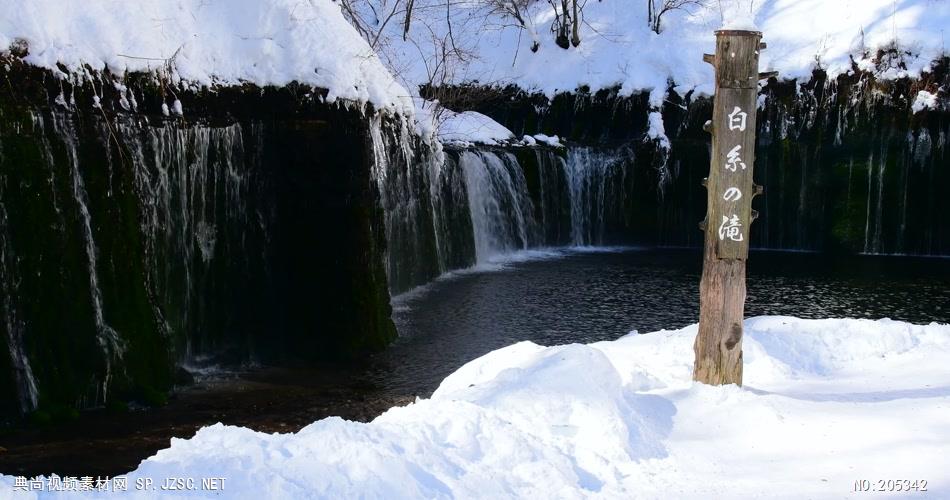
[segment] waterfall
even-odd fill
[[[16,397],[19,401],[20,411],[24,414],[35,409],[38,404],[38,392],[31,366],[24,350],[24,345],[23,341],[25,326],[19,319],[15,299],[18,295],[17,291],[16,258],[13,254],[9,233],[7,212],[4,204],[0,201],[0,293],[2,293],[2,302],[0,302],[0,311],[3,315],[9,353],[17,392]],[[0,176],[0,200],[3,200],[3,192],[6,188],[5,180]],[[0,157],[2,157],[2,147],[0,147]]]
[[[381,118],[375,117],[370,122],[370,134],[373,163],[372,174],[375,178],[384,215],[387,250],[386,266],[391,290],[401,291],[428,281],[445,271],[443,263],[452,260],[445,252],[443,225],[438,219],[441,195],[438,179],[440,173],[441,151],[421,143],[402,121],[383,124]]]
[[[83,122],[74,112],[33,113],[11,123],[31,142],[14,143],[13,156],[0,159],[11,168],[0,173],[0,341],[6,346],[12,363],[10,376],[22,414],[35,409],[42,394],[57,384],[74,384],[73,404],[83,408],[107,401],[113,387],[142,374],[143,357],[162,364],[173,352],[181,362],[216,350],[222,338],[237,338],[237,345],[246,344],[244,324],[241,320],[265,316],[256,312],[268,305],[257,297],[267,296],[266,273],[267,230],[270,202],[251,204],[252,194],[268,189],[266,183],[256,184],[248,177],[256,173],[260,155],[244,155],[244,129],[238,123],[223,127],[189,126],[171,122],[150,125],[142,118],[122,117],[109,121],[96,118]],[[43,304],[77,303],[58,320],[44,323],[27,301],[38,293]],[[74,349],[80,357],[59,372],[49,364],[60,349]],[[161,384],[162,370],[149,368],[144,384]],[[25,231],[36,224],[42,236],[30,238]],[[48,346],[61,333],[65,338],[63,345]],[[56,288],[56,275],[62,276],[63,288]]]
[[[870,238],[871,206],[871,190],[873,178],[873,172],[874,156],[872,151],[869,156],[867,163],[867,181],[866,204],[866,211],[864,233],[864,253],[871,253],[870,247],[871,243]]]
[[[607,228],[609,210],[621,211],[625,201],[625,188],[626,171],[624,158],[613,152],[605,152],[586,147],[570,148],[563,167],[566,175],[570,196],[571,226],[571,241],[574,246],[604,245]]]
[[[524,174],[515,157],[508,153],[462,151],[458,164],[465,175],[470,214],[474,236],[477,262],[484,262],[494,256],[528,248],[535,239],[529,237],[529,233],[534,234],[538,229],[533,217],[534,208],[528,193]]]
[[[212,277],[216,265],[235,265],[235,272],[246,274],[250,271],[247,241],[257,230],[266,235],[268,216],[248,206],[251,187],[248,176],[257,169],[260,157],[254,156],[245,164],[244,130],[237,123],[222,127],[191,126],[183,127],[171,123],[144,127],[132,122],[117,125],[126,149],[130,154],[136,191],[141,201],[140,229],[144,240],[149,286],[157,297],[154,312],[161,319],[166,336],[177,336],[184,340],[179,356],[187,361],[211,349],[216,341],[208,333],[213,312],[206,309],[203,299],[217,286]],[[215,258],[226,253],[233,262],[216,264]],[[267,257],[261,254],[260,261],[266,263]],[[261,133],[251,133],[261,141]]]
[[[869,253],[883,253],[882,243],[884,194],[885,174],[888,153],[886,145],[882,145],[881,149],[881,153],[878,158],[877,183],[877,187],[875,195],[875,205],[874,216],[875,224]]]
[[[373,172],[383,208],[387,241],[387,269],[391,292],[399,293],[425,283],[446,272],[486,262],[509,253],[533,248],[572,245],[601,245],[608,242],[609,234],[626,221],[628,170],[633,165],[630,151],[615,152],[583,147],[558,151],[546,148],[524,149],[522,155],[496,148],[473,147],[443,151],[440,145],[427,143],[419,139],[404,126],[376,119],[370,126],[371,149],[374,160]]]
[[[113,363],[122,358],[124,347],[118,333],[105,321],[102,294],[99,284],[97,254],[92,219],[88,205],[88,196],[79,166],[79,158],[76,142],[77,135],[70,119],[61,113],[53,113],[53,130],[62,141],[66,150],[71,176],[72,197],[78,209],[80,228],[83,236],[87,261],[89,287],[93,310],[98,343],[104,355],[105,371],[100,387],[101,391],[96,397],[97,401],[105,400],[112,375]],[[47,153],[50,166],[54,164],[52,151],[46,141]]]

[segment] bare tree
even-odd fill
[[[586,0],[546,0],[555,13],[551,27],[551,31],[555,36],[555,43],[562,48],[567,49],[572,46],[576,47],[581,43],[580,32],[580,25]],[[490,12],[514,19],[519,27],[527,31],[532,40],[531,51],[536,52],[541,45],[534,25],[528,11],[531,6],[541,1],[539,0],[482,0],[490,7]]]
[[[411,23],[413,11],[415,0],[405,0],[406,4],[405,10],[405,14],[403,26],[403,41],[407,40]]]
[[[438,101],[445,99],[449,101],[454,99],[452,83],[455,79],[456,73],[475,57],[470,41],[463,36],[456,41],[456,30],[469,33],[476,29],[474,23],[482,18],[470,15],[469,11],[459,7],[459,0],[337,0],[340,4],[344,15],[380,58],[384,60],[394,76],[408,86],[419,86],[424,88],[424,97],[430,101],[424,104],[429,110],[434,120],[441,121],[444,110]],[[419,55],[414,61],[405,57],[404,50],[410,47]],[[517,8],[535,0],[507,0]],[[415,63],[421,64],[422,75],[409,70]],[[487,5],[495,0],[481,0],[482,8]],[[526,21],[519,21],[519,25],[528,25]]]
[[[664,14],[674,10],[687,10],[691,7],[702,7],[705,0],[647,0],[648,4],[648,24],[651,30],[658,34],[662,31],[661,19]]]
[[[554,11],[555,16],[551,26],[551,30],[555,35],[555,43],[560,47],[567,50],[570,46],[567,34],[571,24],[571,20],[568,7],[568,0],[547,0]],[[558,4],[560,2],[560,10]]]
[[[536,52],[540,46],[540,42],[534,25],[530,17],[527,13],[530,6],[538,0],[486,0],[491,13],[509,17],[515,20],[518,26],[522,29],[526,31],[531,38],[532,42],[530,47],[532,52]]]
[[[581,41],[579,34],[579,30],[580,18],[582,14],[585,0],[548,0],[555,14],[551,29],[555,36],[555,43],[563,49],[567,49],[571,46],[577,47]]]
[[[580,19],[579,15],[578,0],[572,0],[573,10],[572,36],[571,41],[573,46],[576,47],[580,44],[579,29]]]
[[[413,27],[420,23],[433,24],[440,16],[444,23],[441,29],[448,30],[450,46],[457,49],[453,23],[469,24],[474,19],[498,18],[514,21],[507,25],[523,30],[531,39],[530,51],[537,52],[541,43],[531,10],[538,5],[546,3],[554,10],[550,27],[557,45],[565,49],[581,44],[580,25],[583,21],[583,11],[587,0],[334,0],[339,3],[344,14],[354,27],[367,41],[374,50],[380,51],[389,37],[387,29],[390,24],[400,24],[399,32],[403,41],[411,41]],[[471,15],[474,10],[481,10],[482,17]],[[441,9],[441,14],[436,17],[435,9]]]

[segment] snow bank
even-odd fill
[[[226,476],[226,495],[235,498],[663,498],[838,498],[852,496],[855,479],[926,479],[930,495],[950,496],[950,419],[946,418],[950,400],[950,325],[917,326],[888,320],[803,320],[787,317],[761,317],[747,320],[745,387],[712,387],[690,382],[695,326],[643,335],[632,334],[613,342],[546,347],[524,342],[500,349],[469,363],[444,380],[432,398],[390,410],[367,425],[334,418],[319,421],[294,434],[264,434],[222,424],[202,429],[193,439],[174,439],[170,448],[143,462],[130,478]],[[2,477],[3,488],[9,488],[14,479]]]
[[[96,70],[108,69],[119,74],[128,71],[171,71],[170,79],[192,85],[237,84],[252,82],[261,85],[284,85],[294,81],[328,89],[328,100],[343,99],[411,113],[412,104],[405,89],[397,83],[369,46],[343,18],[339,5],[330,0],[179,0],[73,2],[60,0],[28,0],[5,5],[0,20],[0,50],[6,50],[16,39],[25,40],[30,48],[26,62],[58,72],[57,63],[63,64],[71,71],[82,72],[85,64]]]

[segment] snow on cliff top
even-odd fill
[[[537,35],[513,27],[515,21],[485,12],[475,3],[459,3],[453,18],[453,40],[468,60],[453,67],[446,80],[457,82],[475,81],[501,85],[512,83],[550,95],[584,86],[597,89],[621,85],[624,93],[651,89],[658,90],[653,102],[661,101],[670,78],[684,90],[697,89],[704,93],[712,93],[713,68],[702,62],[702,54],[714,52],[714,33],[718,28],[762,30],[768,49],[762,53],[761,70],[777,70],[782,78],[808,78],[815,67],[825,68],[833,75],[850,70],[852,57],[866,69],[877,50],[895,45],[905,53],[906,71],[896,68],[882,75],[888,78],[917,75],[935,59],[947,54],[945,32],[950,23],[950,0],[734,0],[706,1],[705,6],[667,12],[662,18],[660,35],[652,32],[647,22],[647,2],[623,0],[586,1],[580,31],[581,45],[564,50],[555,44],[551,28],[555,16],[550,2],[533,2],[526,16]],[[389,26],[388,43],[382,46],[384,60],[393,65],[407,82],[427,82],[428,74],[424,61],[432,59],[423,42],[402,43],[400,26]],[[443,21],[438,23],[420,21],[414,27],[420,40],[447,36]],[[436,13],[442,0],[416,0],[419,5],[429,4]],[[529,50],[534,38],[541,44],[536,54]]]
[[[254,83],[261,85],[283,85],[296,81],[327,89],[329,100],[342,99],[405,111],[413,109],[407,91],[397,83],[372,50],[343,17],[338,5],[329,0],[159,0],[139,1],[117,0],[77,1],[51,0],[3,0],[0,18],[0,51],[4,51],[17,39],[24,39],[29,45],[28,63],[55,70],[57,62],[79,72],[86,63],[98,71],[107,67],[113,72],[162,70],[166,59],[171,59],[172,79],[200,85]]]
[[[907,496],[950,497],[950,418],[950,325],[920,326],[886,320],[803,320],[787,317],[759,317],[745,321],[745,387],[713,387],[691,382],[695,325],[680,330],[628,335],[616,341],[548,347],[523,342],[492,352],[465,365],[444,380],[432,398],[392,409],[366,425],[329,417],[292,434],[266,434],[220,424],[202,429],[191,439],[172,439],[171,447],[148,459],[129,475],[130,498],[151,498],[154,492],[133,491],[136,478],[180,478],[225,477],[224,492],[178,491],[175,497],[270,499],[331,498],[833,498],[874,494],[853,492],[856,479],[908,479],[928,493],[904,490]],[[0,475],[0,497],[34,498],[33,493],[12,494],[15,478]]]
[[[701,61],[702,53],[713,51],[715,29],[759,27],[769,45],[762,58],[762,70],[777,70],[783,78],[807,77],[817,65],[834,74],[850,70],[852,57],[864,68],[872,67],[867,55],[895,44],[904,54],[906,69],[892,68],[883,77],[915,76],[946,51],[945,30],[950,24],[950,0],[723,0],[664,14],[659,36],[648,27],[645,1],[601,0],[586,2],[580,29],[581,45],[565,50],[556,46],[550,29],[554,16],[550,2],[534,1],[525,15],[536,36],[512,27],[512,20],[485,11],[485,2],[452,3],[452,38],[466,61],[445,66],[437,81],[519,85],[551,95],[585,85],[595,89],[620,85],[625,93],[654,89],[653,104],[661,102],[669,79],[685,90],[712,91],[712,68]],[[64,0],[4,0],[0,22],[0,51],[19,39],[29,42],[28,62],[54,70],[59,62],[76,71],[84,64],[117,72],[161,70],[169,59],[174,79],[201,85],[250,83],[280,85],[296,81],[328,89],[330,99],[343,99],[412,112],[409,94],[415,94],[417,84],[429,82],[434,65],[432,40],[449,40],[443,0],[415,0],[420,18],[412,22],[410,41],[402,41],[402,22],[387,23],[378,47],[386,65],[343,17],[338,3],[328,0],[180,0],[71,2]],[[529,49],[534,38],[541,44],[536,54]]]
[[[474,143],[494,145],[506,143],[514,138],[514,134],[509,130],[489,117],[480,113],[472,111],[457,113],[447,110],[443,110],[444,116],[439,118],[438,133],[440,141],[444,143]]]

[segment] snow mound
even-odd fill
[[[557,148],[565,147],[558,136],[549,136],[544,134],[524,135],[519,141],[511,131],[491,118],[483,114],[472,111],[457,113],[447,109],[442,109],[438,116],[431,116],[438,130],[438,138],[442,143],[465,147],[476,144],[496,146],[508,145],[533,147],[539,144]],[[434,108],[428,103],[416,109],[417,122]],[[427,129],[432,127],[421,128]]]
[[[549,136],[542,133],[538,133],[533,136],[531,141],[526,141],[526,145],[531,145],[535,144],[539,142],[548,146],[560,148],[564,146],[560,139],[557,135]]]
[[[343,17],[338,4],[330,0],[179,0],[76,2],[58,0],[31,0],[4,7],[0,23],[0,52],[21,39],[28,44],[29,52],[25,62],[58,72],[57,63],[64,64],[69,71],[83,73],[85,64],[96,70],[108,69],[120,75],[128,71],[164,72],[170,69],[172,81],[201,86],[240,84],[245,82],[281,86],[295,81],[329,90],[328,100],[342,99],[411,113],[412,105],[409,94],[392,76],[369,46]]]
[[[505,127],[484,114],[472,111],[457,113],[447,110],[443,110],[438,135],[442,143],[449,144],[467,144],[471,143],[491,145],[498,145],[506,143],[514,139],[514,134]]]
[[[128,479],[143,478],[225,476],[227,498],[723,498],[767,496],[771,498],[839,498],[852,495],[855,479],[925,478],[930,495],[950,495],[950,480],[945,473],[950,455],[950,370],[950,325],[922,326],[887,320],[804,320],[788,317],[758,317],[746,321],[745,387],[713,387],[691,382],[692,347],[696,326],[586,345],[544,347],[523,341],[470,362],[445,379],[431,398],[392,409],[366,425],[329,417],[292,434],[266,434],[220,424],[202,429],[191,439],[174,439],[170,447],[144,462]],[[0,478],[0,489],[12,488],[13,477]],[[179,497],[203,497],[199,492],[179,492]]]
[[[912,106],[912,110],[915,114],[927,109],[939,109],[940,105],[940,100],[936,94],[921,89],[918,93]]]
[[[757,31],[758,29],[755,23],[754,15],[752,11],[751,6],[740,0],[727,0],[723,5],[721,1],[723,22],[721,28],[723,30],[734,30]]]

